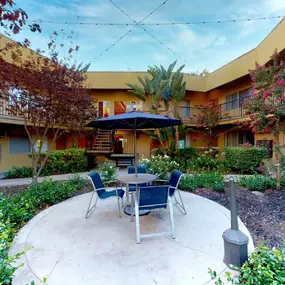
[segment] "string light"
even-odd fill
[[[252,18],[242,18],[238,19],[216,20],[209,20],[199,21],[177,22],[164,22],[144,23],[140,23],[141,26],[166,26],[189,25],[196,25],[215,24],[236,23],[241,22],[258,21],[276,19],[281,19],[285,17],[285,15],[279,15],[275,16],[262,17]],[[111,23],[89,22],[82,22],[62,21],[64,22],[58,21],[47,21],[40,19],[39,20],[35,20],[32,22],[43,24],[47,24],[70,25],[80,25],[85,26],[83,25],[104,26],[136,26],[137,24],[133,22],[131,23]],[[154,11],[148,15],[148,17],[153,14]],[[166,0],[162,5],[167,2]]]
[[[131,33],[133,28],[132,28],[129,30],[117,40],[111,45],[98,55],[92,59],[91,59],[89,63],[97,59],[103,55],[107,52],[118,43],[122,40],[130,33]],[[165,0],[165,1],[152,11],[146,16],[139,21],[135,26],[140,24],[149,17],[153,14],[164,5],[169,1],[167,0]]]
[[[157,38],[150,32],[138,22],[137,22],[127,13],[115,3],[111,0],[109,0],[113,5],[123,13],[130,19],[132,20],[134,24],[138,25],[141,29],[149,35],[161,45],[165,47],[165,48],[171,52],[180,59],[185,62],[187,61],[179,55],[173,50]]]

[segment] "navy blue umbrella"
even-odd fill
[[[136,130],[148,129],[161,128],[173,126],[178,125],[182,125],[181,119],[177,119],[166,116],[147,113],[135,111],[131,111],[126,113],[112,116],[103,118],[97,119],[89,123],[88,126],[96,128],[112,130],[117,129],[122,129],[122,130],[126,129],[130,130],[130,129],[134,130],[134,147],[135,163],[136,175],[137,173],[136,146]]]

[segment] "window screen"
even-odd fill
[[[248,88],[248,89],[243,90],[239,92],[239,101],[240,107],[241,107],[245,99],[251,97],[251,95],[253,91],[253,89],[252,88]]]
[[[181,117],[190,117],[191,114],[190,109],[191,111],[190,106],[190,101],[189,101],[183,100],[185,101],[181,101],[180,106],[180,113]]]
[[[30,152],[30,143],[28,137],[22,136],[11,136],[9,142],[9,150],[10,154],[31,153]]]
[[[225,97],[225,110],[230,110],[235,109],[239,107],[238,94],[236,93],[229,95]]]

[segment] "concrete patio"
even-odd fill
[[[174,210],[176,233],[175,241],[169,237],[159,237],[148,239],[143,239],[139,245],[135,242],[135,223],[130,221],[130,217],[124,214],[120,220],[117,214],[117,203],[115,199],[110,199],[103,201],[98,201],[97,207],[91,214],[87,220],[84,217],[90,193],[78,196],[44,210],[21,229],[15,240],[15,244],[11,247],[10,254],[14,254],[23,250],[27,247],[31,248],[20,258],[19,263],[23,262],[24,266],[17,270],[14,279],[13,285],[22,285],[34,280],[38,285],[43,278],[47,278],[47,285],[123,285],[127,284],[146,285],[154,284],[171,285],[191,285],[214,284],[210,279],[208,272],[209,267],[220,273],[227,269],[223,261],[223,245],[222,234],[224,230],[230,227],[229,211],[216,203],[193,194],[183,192],[182,195],[188,211],[188,215],[184,215],[174,206]],[[141,217],[142,232],[168,229],[169,225],[168,213],[164,213],[164,221],[150,215]],[[240,229],[250,236],[249,251],[253,251],[253,243],[249,233],[243,223],[239,221]]]

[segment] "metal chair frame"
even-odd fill
[[[102,199],[99,196],[97,191],[103,190],[107,192],[105,188],[100,188],[96,189],[93,180],[90,176],[87,176],[88,179],[92,181],[91,182],[93,187],[92,195],[91,195],[87,210],[86,212],[85,219],[87,219],[91,211],[96,207],[98,199],[103,200],[110,198],[117,198],[118,208],[119,214],[119,218],[121,218],[121,208],[119,200],[121,199],[121,203],[123,208],[123,198],[121,198],[118,194],[117,184],[116,184],[116,188],[114,189],[116,192],[116,196],[112,196]],[[96,192],[97,196],[95,200],[95,203],[91,206],[93,198],[93,197]],[[117,183],[117,181],[108,181],[108,183],[115,183],[113,182]],[[100,179],[101,177],[99,173]]]
[[[174,222],[173,209],[172,200],[169,196],[169,188],[168,190],[166,203],[160,204],[152,204],[140,206],[139,204],[140,194],[140,189],[139,187],[138,194],[138,196],[136,192],[132,192],[132,204],[135,208],[134,213],[131,217],[131,220],[133,220],[133,215],[135,215],[136,233],[136,241],[139,245],[141,238],[147,238],[160,236],[171,235],[174,240],[175,238],[175,233]],[[153,233],[141,234],[140,229],[140,219],[139,210],[143,210],[144,208],[155,207],[150,210],[152,211],[157,209],[161,210],[163,205],[164,206],[169,209],[170,227],[171,230],[166,232],[159,232]],[[141,187],[142,188],[153,188],[166,187],[164,186],[143,186],[145,187]]]
[[[183,201],[181,195],[180,190],[178,188],[179,184],[181,180],[185,175],[186,174],[182,174],[179,178],[176,185],[174,186],[169,185],[168,184],[169,188],[174,189],[173,195],[170,196],[171,198],[174,197],[176,207],[177,205],[178,207],[178,209],[182,211],[186,216],[187,214],[187,212]],[[169,180],[159,179],[157,179],[153,182],[162,182],[169,183]],[[178,193],[179,199],[180,200],[179,202],[175,194],[175,193]]]

